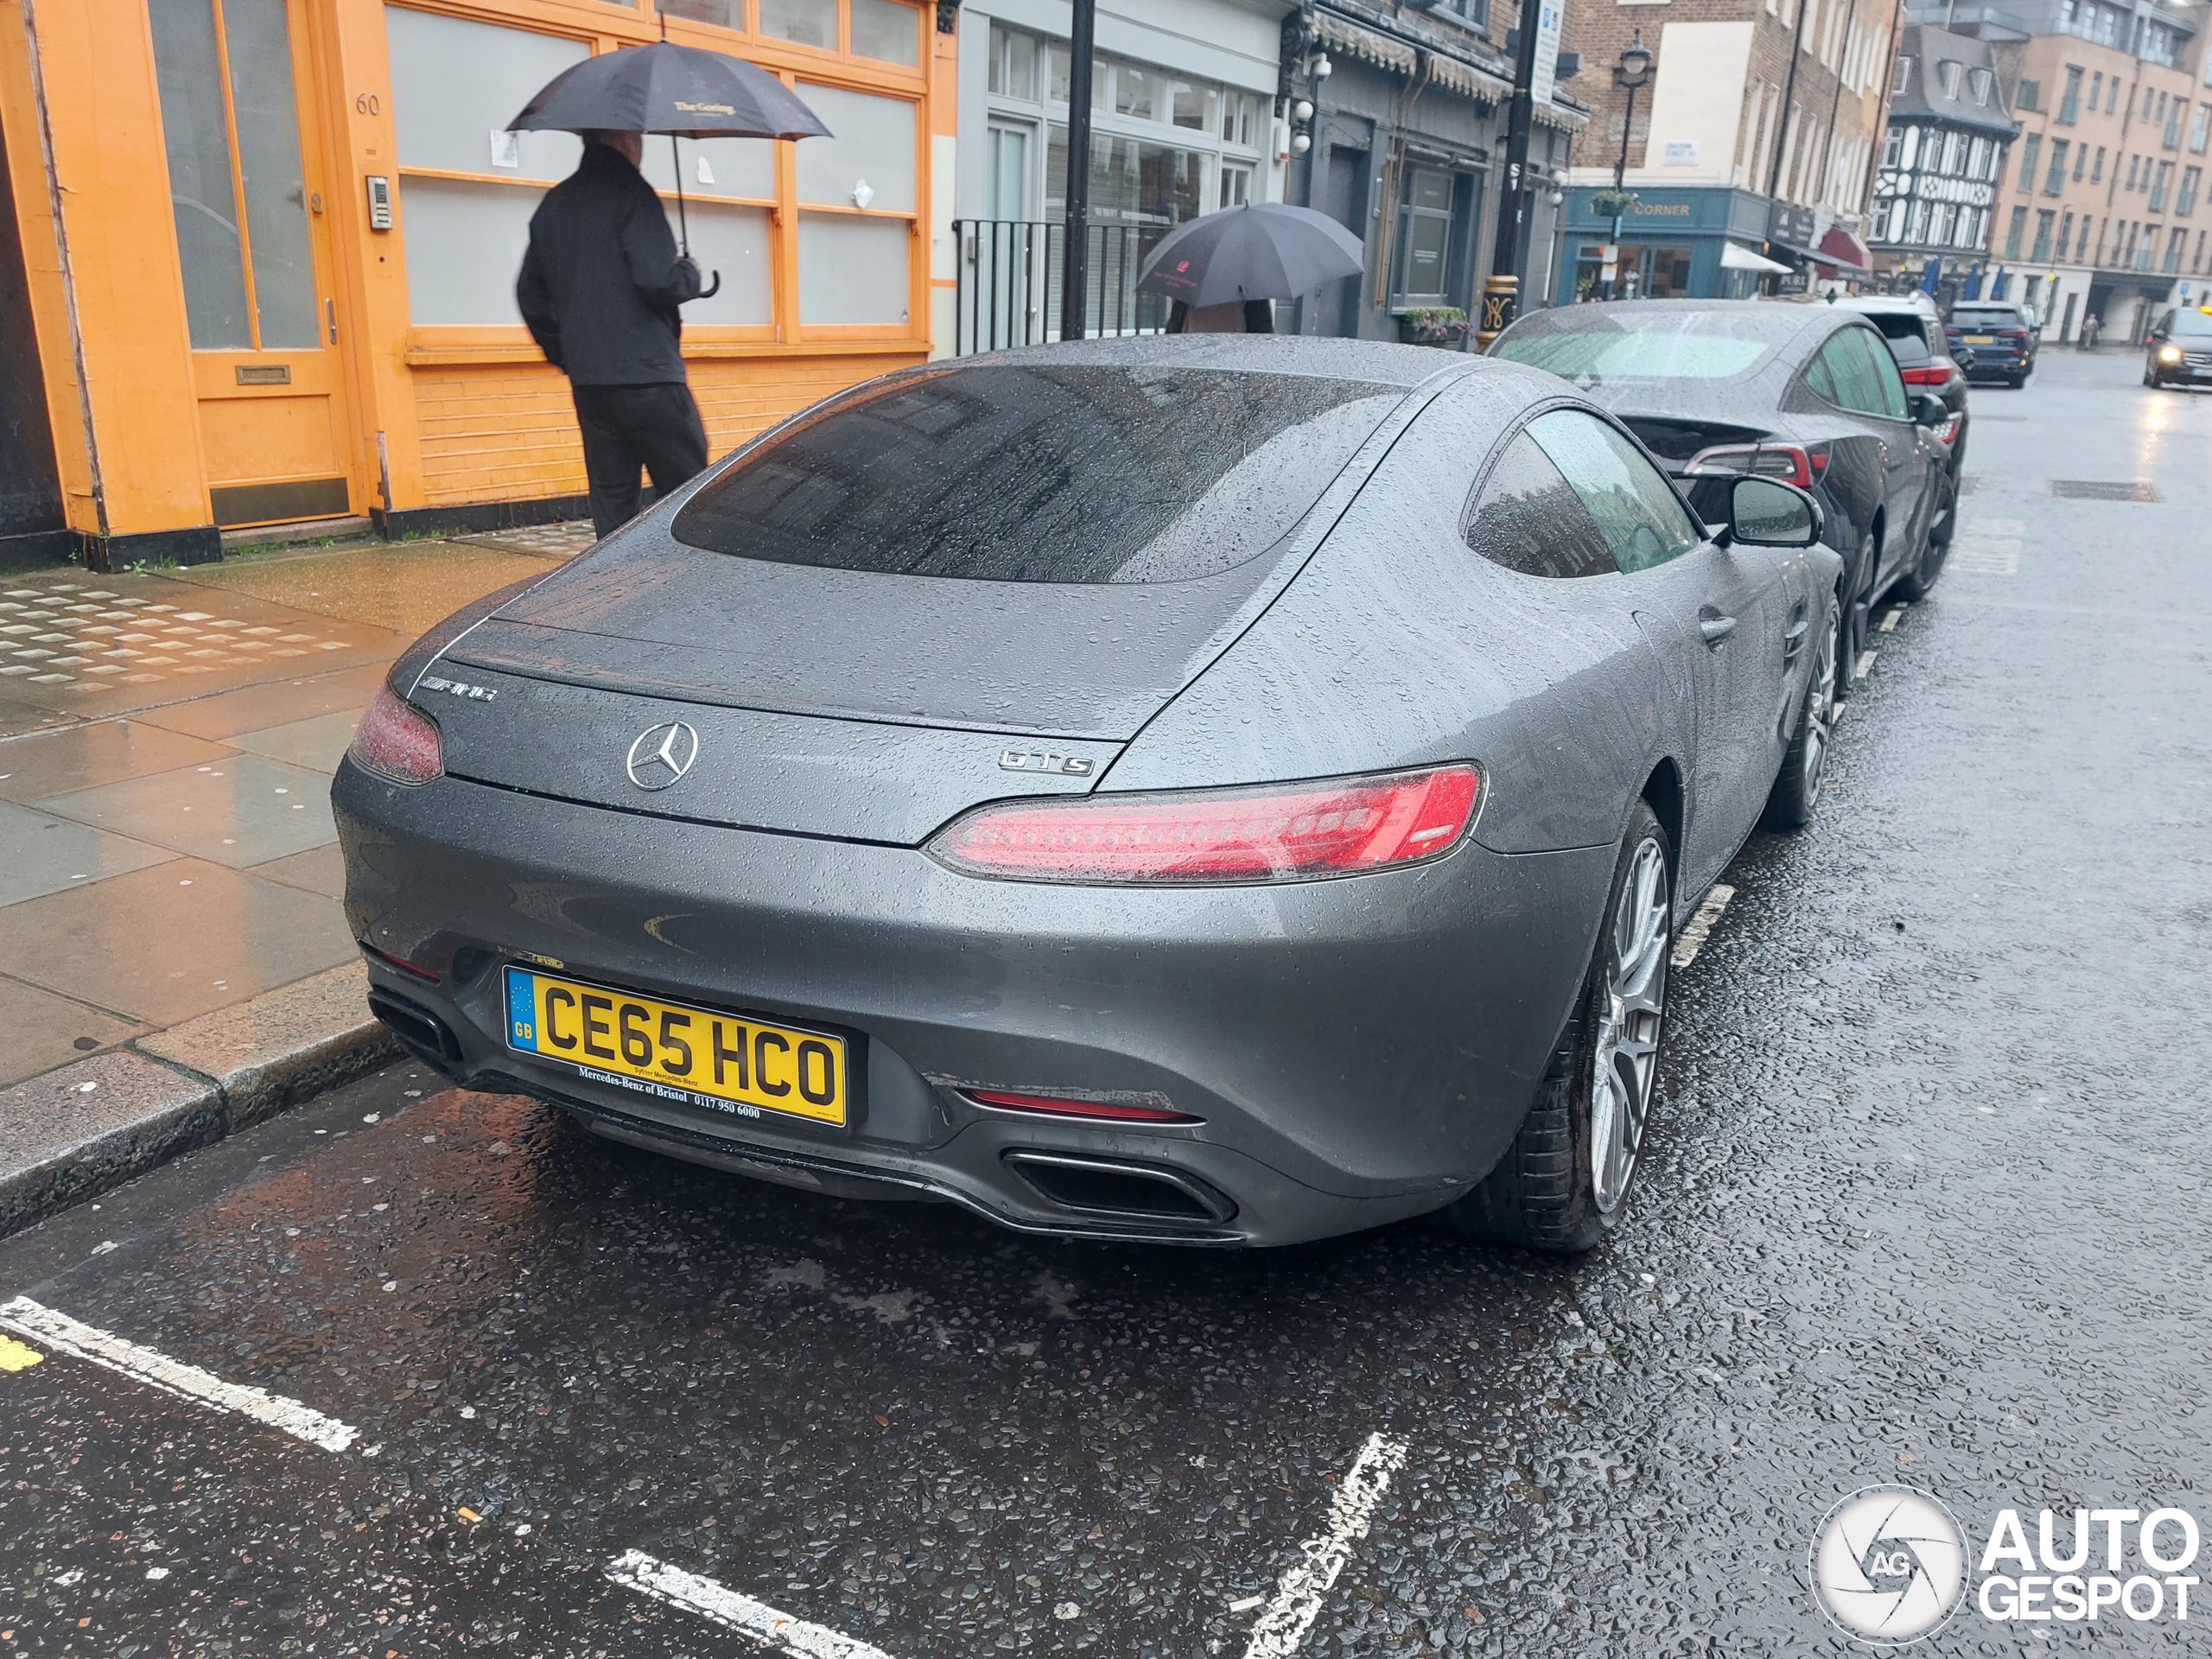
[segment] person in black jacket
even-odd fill
[[[585,148],[576,172],[547,193],[531,221],[529,246],[516,288],[522,316],[548,359],[568,375],[580,425],[595,533],[603,537],[637,512],[642,467],[664,495],[705,468],[708,460],[706,436],[679,353],[680,304],[701,294],[700,268],[689,256],[679,257],[661,202],[639,170],[644,136],[634,132],[595,130],[584,133]]]

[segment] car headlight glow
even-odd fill
[[[2171,364],[2182,361],[2183,353],[2177,346],[2168,345],[2160,348],[2158,353],[2158,359],[2162,363]]]

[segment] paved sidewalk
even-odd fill
[[[364,707],[393,658],[423,630],[475,597],[554,566],[589,541],[588,532],[563,526],[449,542],[270,550],[194,569],[102,576],[66,569],[0,579],[0,1089],[356,962],[338,901],[343,882],[328,800],[328,782]]]

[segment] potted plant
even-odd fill
[[[1624,217],[1637,200],[1634,193],[1625,189],[1605,188],[1593,193],[1589,202],[1589,209],[1594,217],[1617,219]]]
[[[1471,327],[1467,311],[1453,306],[1416,309],[1402,313],[1398,317],[1401,341],[1407,343],[1454,347],[1462,344]]]

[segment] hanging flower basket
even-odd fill
[[[1405,343],[1454,347],[1463,342],[1471,327],[1467,312],[1459,307],[1424,308],[1401,314],[1398,318],[1401,340]]]
[[[1624,217],[1638,200],[1633,193],[1626,190],[1602,189],[1594,193],[1590,199],[1590,210],[1594,216],[1606,219]]]

